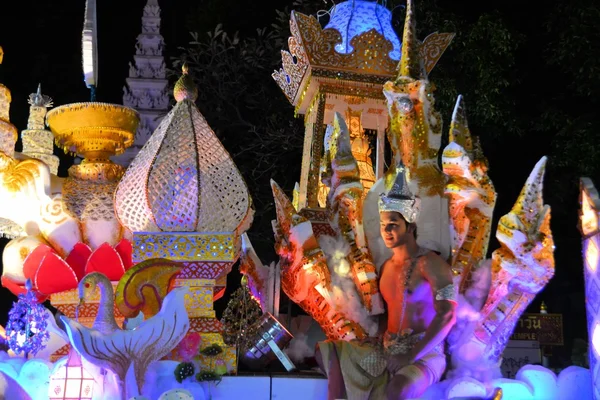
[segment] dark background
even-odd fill
[[[587,338],[580,238],[577,228],[577,183],[580,175],[587,174],[600,185],[600,174],[595,162],[578,163],[579,155],[593,161],[599,152],[595,139],[587,147],[576,149],[587,128],[578,128],[560,112],[576,116],[595,108],[599,80],[593,81],[589,61],[598,53],[596,40],[587,40],[579,30],[587,27],[588,18],[600,15],[591,0],[575,0],[562,12],[559,0],[527,2],[527,9],[518,1],[491,1],[474,3],[462,1],[424,1],[434,4],[439,14],[452,13],[466,23],[465,31],[487,14],[501,19],[511,32],[519,37],[520,45],[514,52],[515,66],[514,85],[506,91],[504,98],[518,98],[512,114],[531,123],[531,128],[517,134],[497,132],[488,136],[472,125],[473,133],[481,135],[484,151],[491,164],[490,175],[498,191],[495,219],[509,211],[535,162],[543,155],[550,155],[545,199],[553,208],[552,228],[556,244],[556,274],[553,280],[531,305],[530,311],[538,313],[541,301],[545,301],[550,312],[563,313],[565,322],[565,348],[555,350],[562,364],[568,363],[573,338]],[[3,7],[0,28],[0,44],[5,50],[4,62],[0,67],[0,81],[12,91],[11,120],[20,131],[26,127],[28,111],[27,97],[41,82],[43,93],[53,97],[55,105],[89,100],[89,91],[84,85],[81,67],[81,35],[85,5],[83,0],[11,2],[9,11]],[[220,0],[190,1],[159,1],[162,12],[161,32],[166,42],[165,58],[168,68],[190,40],[189,31],[208,32],[221,22],[225,30],[250,36],[257,28],[270,25],[276,17],[275,10],[293,6],[291,1],[262,0],[250,2]],[[145,0],[97,0],[99,71],[97,101],[121,103],[129,62],[133,62],[136,37],[141,31],[141,17]],[[0,291],[0,324],[4,324],[14,296],[3,287]],[[451,47],[439,63],[441,84],[433,71],[431,79],[442,88],[444,67],[459,59]],[[590,74],[590,87],[588,97],[572,86],[577,73]],[[55,153],[61,157],[59,176],[64,176],[73,159],[55,148]],[[265,245],[256,247],[264,262],[275,260],[271,250]],[[563,49],[574,52],[558,65],[551,61],[561,58],[552,52]],[[234,270],[228,278],[229,292],[239,284],[239,274]],[[484,93],[476,93],[467,100],[475,106],[484,101]],[[293,111],[282,94],[278,100],[293,116]],[[267,184],[250,190],[269,194],[270,189]],[[456,91],[467,90],[468,76],[464,76],[464,89],[458,80]],[[299,165],[301,154],[297,152],[288,165]],[[226,296],[214,306],[221,311],[228,300]],[[493,67],[495,62],[493,55],[482,64]],[[536,121],[552,121],[557,120],[537,129]],[[558,132],[567,125],[572,131],[563,132],[558,143]],[[232,138],[223,137],[225,147],[231,146]],[[256,84],[277,85],[268,79]],[[494,238],[489,252],[499,247]],[[285,173],[286,165],[281,165],[279,174]],[[322,4],[322,9],[331,7],[331,2]],[[597,119],[589,123],[600,128]],[[243,175],[245,166],[238,164]],[[298,180],[298,176],[291,176],[290,181]]]

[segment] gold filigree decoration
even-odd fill
[[[4,189],[11,193],[15,193],[23,191],[28,191],[33,189],[35,193],[39,195],[44,193],[44,187],[49,177],[48,167],[41,161],[33,159],[24,160],[20,162],[0,153],[0,168],[1,184]]]
[[[114,210],[113,196],[115,191],[118,180],[123,173],[123,168],[115,164],[96,163],[92,164],[84,164],[72,166],[69,170],[70,177],[65,180],[63,187],[63,198],[69,212],[74,215],[81,221],[100,221],[100,220],[117,222],[116,216]]]
[[[188,313],[189,317],[215,317],[215,312],[213,309],[213,290],[214,282],[213,285],[209,286],[196,287],[192,286],[189,287],[189,293],[185,297],[185,306]]]
[[[278,71],[276,71],[271,75],[281,88],[291,104],[296,104],[295,101],[301,83],[309,66],[308,58],[304,49],[300,44],[300,36],[298,30],[298,26],[290,20],[290,28],[292,35],[288,40],[289,51],[281,50],[282,60],[282,68]]]
[[[315,17],[293,12],[290,18],[290,30],[292,35],[288,40],[289,51],[282,51],[282,67],[279,71],[275,71],[272,75],[292,105],[297,105],[301,103],[299,93],[302,82],[305,78],[307,71],[315,76],[320,75],[328,76],[332,78],[355,80],[382,84],[396,75],[398,62],[390,58],[389,54],[393,49],[393,45],[385,37],[375,30],[371,30],[353,38],[350,43],[354,50],[351,54],[339,54],[335,49],[335,44],[342,42],[341,35],[337,30],[332,28],[323,30]],[[430,73],[454,37],[454,33],[436,33],[431,34],[421,43],[417,43],[426,73]]]
[[[424,67],[428,75],[429,74],[441,57],[444,52],[450,44],[456,33],[439,33],[435,32],[426,37],[420,48],[420,56],[423,61]]]
[[[341,42],[341,35],[336,29],[322,29],[319,23],[314,16],[308,16],[293,11],[290,20],[290,30],[292,34],[288,41],[289,51],[282,51],[282,60],[283,68],[272,75],[281,88],[288,99],[294,105],[299,104],[299,90],[309,68],[314,69],[333,69],[334,75],[339,72],[388,78],[394,77],[397,63],[387,55],[392,51],[393,45],[385,37],[374,30],[364,33],[352,39],[351,44],[355,50],[349,54],[341,54],[335,51],[335,44]],[[331,78],[340,78],[336,75]]]
[[[167,258],[174,261],[235,261],[238,256],[234,233],[220,233],[206,234],[181,232],[159,233],[150,233],[136,232],[133,236],[134,245],[133,260],[136,262],[152,258]]]
[[[355,96],[345,96],[344,101],[348,104],[353,105],[357,105],[364,104],[366,101],[366,99],[361,97]]]
[[[335,29],[327,29],[323,30],[315,17],[305,15],[300,13],[292,12],[290,23],[297,24],[297,28],[301,38],[301,42],[308,56],[311,66],[326,67],[342,70],[351,70],[359,73],[389,76],[394,76],[398,62],[389,58],[389,54],[393,49],[393,45],[381,34],[375,30],[371,30],[353,38],[350,43],[354,50],[351,54],[339,54],[335,49],[335,44],[340,43],[342,39],[341,34]]]
[[[61,193],[52,196],[51,201],[42,206],[41,209],[40,215],[43,222],[50,225],[59,225],[66,221],[69,217],[76,218],[67,208],[65,204]]]
[[[186,98],[177,103],[156,129],[130,166],[119,183],[115,196],[116,213],[123,226],[134,232],[221,232],[244,231],[248,228],[253,216],[252,202],[246,183],[230,155],[193,102]]]

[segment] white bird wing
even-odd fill
[[[130,365],[133,361],[137,384],[139,389],[143,387],[145,372],[150,364],[171,352],[184,337],[189,328],[189,319],[185,306],[185,298],[189,288],[183,287],[172,290],[165,298],[158,314],[140,324],[137,328],[130,330],[117,330],[109,335],[104,335],[96,329],[88,328],[69,318],[61,316],[71,343],[83,358],[97,366],[111,370],[124,381]]]

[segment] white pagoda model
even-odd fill
[[[52,174],[57,175],[59,163],[59,158],[53,154],[53,149],[54,137],[51,131],[45,129],[45,118],[48,108],[52,106],[52,99],[41,93],[41,85],[39,85],[37,92],[29,95],[30,112],[27,125],[27,129],[22,131],[21,136],[23,144],[23,154],[35,159],[41,160],[48,165]]]
[[[167,112],[169,104],[165,64],[162,52],[164,45],[164,40],[160,32],[160,9],[157,0],[148,0],[143,12],[142,23],[142,33],[137,37],[136,52],[134,57],[135,65],[130,63],[129,76],[124,87],[123,105],[133,108],[139,112],[141,119],[135,138],[134,144],[126,150],[124,154],[113,158],[114,163],[127,167],[143,146],[148,140],[150,136]]]

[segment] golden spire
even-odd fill
[[[421,42],[417,39],[416,24],[413,9],[413,0],[407,0],[405,23],[402,41],[402,51],[400,63],[399,73],[396,81],[400,80],[402,77],[409,78],[416,80],[425,79],[427,75],[420,54],[420,50]]]
[[[194,103],[198,96],[198,89],[193,80],[188,73],[188,67],[186,62],[182,66],[182,75],[176,83],[174,89],[174,96],[177,102],[187,99],[193,101]]]

